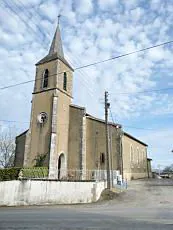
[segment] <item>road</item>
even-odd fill
[[[151,230],[155,229],[173,229],[173,207],[172,209],[173,200],[172,196],[173,186],[170,182],[164,181],[160,185],[160,182],[146,182],[141,181],[139,182],[133,182],[130,186],[128,192],[127,192],[115,200],[85,205],[52,206],[28,207],[0,207],[0,229],[16,230],[21,229],[29,230],[30,229],[40,230],[45,229],[56,229],[60,230],[77,229],[110,229],[115,230],[147,229]]]

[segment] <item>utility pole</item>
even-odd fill
[[[110,189],[111,185],[110,180],[110,172],[109,157],[109,146],[108,131],[108,108],[110,107],[110,103],[108,103],[108,93],[109,92],[105,91],[105,126],[106,142],[106,164],[107,168],[106,166],[107,174],[107,189]]]

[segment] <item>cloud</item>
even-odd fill
[[[119,1],[117,0],[109,0],[105,1],[99,0],[98,3],[99,6],[101,10],[106,10],[112,7],[116,7]]]
[[[152,163],[154,168],[158,168],[158,165],[161,165],[162,169],[163,168],[168,165],[170,165],[173,160],[173,154],[171,153],[172,149],[172,140],[171,135],[172,137],[173,133],[172,129],[166,129],[168,130],[161,129],[160,131],[154,132],[156,131],[151,131],[145,135],[140,135],[140,138],[144,140],[149,144],[148,152],[149,158],[150,156],[153,160],[153,162]],[[158,140],[162,140],[163,141],[158,141]]]
[[[92,13],[93,11],[93,1],[91,0],[82,0],[77,2],[76,3],[76,12],[81,14],[88,15]]]
[[[54,3],[51,1],[48,2],[43,2],[39,7],[42,14],[46,17],[52,21],[58,16],[58,10],[59,12],[58,5]]]
[[[39,5],[41,2],[41,0],[29,0],[25,1],[13,0],[14,2],[20,6],[21,6],[21,4],[24,6],[29,7],[27,6],[32,6],[30,7],[37,5]]]
[[[172,5],[162,1],[154,0],[143,4],[143,1],[128,1],[110,0],[104,1],[100,0],[96,1],[88,0],[79,1],[75,0],[48,1],[34,0],[18,1],[9,2],[11,8],[4,4],[0,11],[0,21],[1,25],[0,32],[0,66],[1,86],[9,85],[28,80],[34,79],[35,75],[35,63],[46,55],[57,24],[57,16],[59,12],[62,16],[60,22],[65,53],[68,60],[76,67],[103,60],[140,49],[166,41],[171,40],[172,36]],[[162,88],[172,85],[173,60],[172,59],[173,49],[172,45],[157,48],[129,56],[98,64],[89,68],[82,69],[74,72],[74,89],[73,94],[75,103],[86,107],[88,112],[99,117],[104,117],[104,107],[102,103],[104,99],[104,91],[108,89],[112,110],[117,119],[124,123],[133,121],[137,122],[142,117],[146,116],[148,120],[155,121],[158,117],[163,119],[159,122],[164,123],[165,115],[173,113],[172,96],[172,92],[138,94],[138,92],[153,89]],[[0,92],[2,102],[0,106],[1,112],[0,120],[5,118],[11,120],[29,121],[33,84],[31,83],[6,90]],[[26,123],[20,123],[19,127],[21,131],[27,126]],[[153,140],[149,140],[150,146],[155,146],[158,144]],[[162,141],[162,137],[158,136],[158,142]],[[15,9],[16,13],[11,9]]]

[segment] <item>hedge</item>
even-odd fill
[[[32,168],[22,168],[20,172],[20,177],[25,178],[47,178],[48,176],[48,168],[46,167],[34,167]]]
[[[15,167],[11,168],[8,168],[0,169],[0,181],[13,180],[17,180],[18,178],[19,173],[21,169],[20,167]]]

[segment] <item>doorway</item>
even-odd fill
[[[63,153],[61,154],[60,155],[58,161],[58,178],[59,180],[63,178],[65,175],[66,174],[65,169],[65,157]]]

